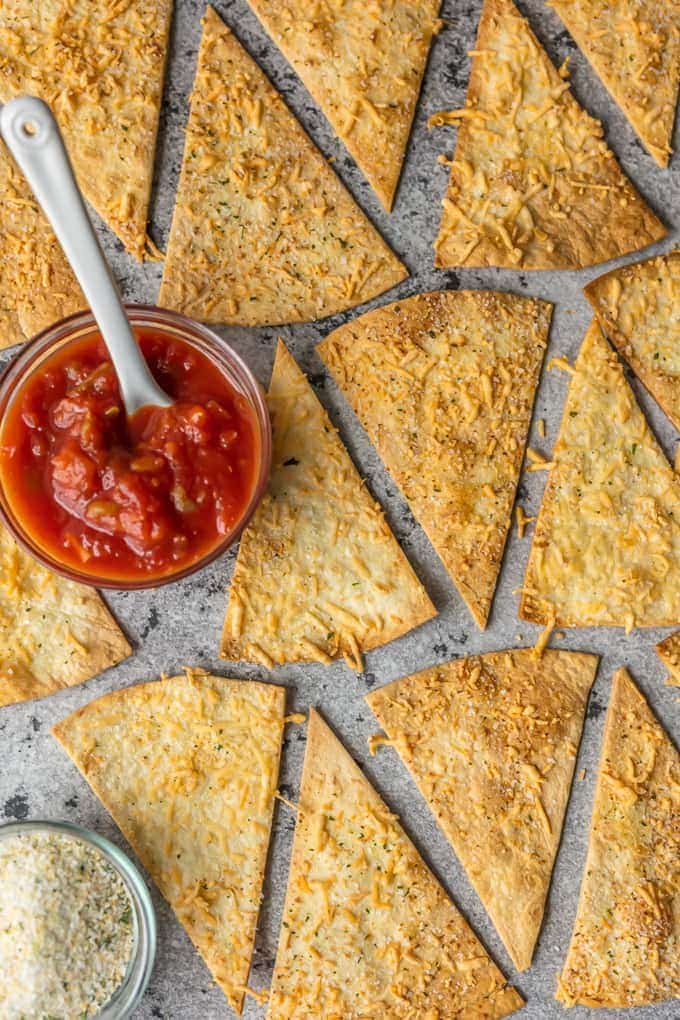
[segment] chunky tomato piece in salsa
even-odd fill
[[[65,565],[104,578],[139,580],[181,571],[214,549],[241,519],[251,499],[259,470],[259,433],[253,409],[215,362],[184,341],[152,330],[138,330],[138,340],[155,379],[176,402],[168,409],[146,407],[128,419],[123,407],[114,370],[98,333],[71,343],[45,360],[17,391],[7,413],[0,442],[0,472],[6,498],[25,530],[47,554]]]

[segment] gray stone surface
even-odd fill
[[[440,610],[436,620],[367,657],[367,673],[355,677],[341,662],[331,667],[284,667],[268,677],[288,686],[290,710],[317,704],[406,827],[423,854],[504,971],[527,998],[526,1020],[548,1020],[564,1012],[553,1000],[555,977],[566,952],[575,913],[602,730],[613,670],[627,665],[670,733],[679,738],[678,691],[668,687],[652,646],[667,632],[637,632],[627,637],[619,630],[573,630],[554,646],[598,652],[602,657],[590,704],[577,769],[586,768],[585,781],[575,783],[533,968],[518,976],[454,855],[392,749],[370,759],[365,738],[378,727],[361,697],[370,689],[409,672],[456,656],[534,643],[538,628],[519,621],[514,591],[521,583],[531,538],[510,540],[489,626],[480,634],[437,558],[315,354],[315,343],[347,317],[340,317],[297,328],[221,331],[267,383],[277,333],[283,336],[308,374],[404,547]],[[578,272],[526,274],[499,270],[434,271],[432,250],[447,171],[436,163],[437,153],[453,151],[453,131],[428,133],[425,120],[432,111],[463,105],[468,72],[467,50],[473,45],[481,0],[444,0],[443,15],[449,24],[434,46],[394,213],[388,216],[296,77],[265,35],[244,0],[220,0],[215,6],[262,65],[349,187],[413,274],[390,298],[437,288],[473,287],[515,290],[557,302],[548,357],[558,353],[575,356],[590,316],[580,288],[603,267]],[[40,701],[7,708],[0,713],[0,820],[30,817],[66,818],[97,829],[125,847],[121,834],[48,733],[52,723],[105,692],[194,664],[242,678],[267,676],[261,669],[224,665],[216,654],[234,553],[189,581],[151,593],[112,593],[107,599],[135,647],[132,658],[87,684]],[[680,220],[680,159],[674,158],[672,171],[659,171],[552,11],[540,0],[520,4],[555,61],[571,56],[574,93],[605,124],[611,147],[642,192],[673,228]],[[209,1020],[229,1014],[224,999],[166,906],[154,891],[160,930],[159,958],[146,999],[136,1015],[139,1020]],[[151,232],[162,247],[166,241],[180,161],[184,126],[199,37],[203,0],[177,0],[160,143]],[[279,803],[251,982],[256,988],[268,985],[274,956],[294,821],[290,810]],[[159,265],[136,266],[102,228],[102,234],[128,299],[154,301],[161,269]],[[543,373],[533,420],[543,417],[548,425],[545,440],[532,428],[532,444],[548,453],[556,436],[568,379],[560,372]],[[296,798],[304,746],[304,728],[290,726],[285,743],[281,789],[288,797]],[[672,457],[678,436],[656,406],[634,380],[633,385],[667,454]],[[645,1009],[609,1012],[607,1016],[680,1020],[680,1004],[669,1003]],[[537,473],[523,477],[520,492],[528,511],[537,509],[545,476]],[[244,1014],[251,1020],[265,1013],[250,1001]],[[578,1007],[570,1014],[576,1020],[590,1011]],[[657,249],[672,248],[672,233]]]

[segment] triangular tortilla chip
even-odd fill
[[[436,248],[436,265],[443,268],[455,266],[494,266],[529,269],[575,269],[605,261],[652,243],[667,232],[633,187],[602,138],[602,125],[581,108],[570,92],[565,70],[559,74],[512,0],[485,0],[472,65],[466,108],[434,116],[433,123],[459,123],[457,145]]]
[[[126,0],[116,3],[98,3],[86,0],[3,0],[0,16],[0,102],[23,93],[38,95],[50,104],[63,132],[78,181],[87,199],[133,255],[142,260],[146,244],[146,230],[172,0]]]
[[[666,683],[672,686],[680,686],[680,631],[676,631],[657,645],[655,651],[670,671]]]
[[[539,660],[530,649],[517,649],[449,662],[394,682],[366,696],[366,700],[414,778],[466,870],[518,970],[529,968],[540,927],[570,790],[587,699],[597,667],[596,656],[547,649]]]
[[[680,997],[680,888],[677,881],[680,856],[680,756],[625,669],[616,672],[606,723],[585,868],[576,920],[569,952],[558,985],[557,998],[566,1005],[582,1004],[591,1007],[630,1007]]]
[[[585,294],[591,303],[604,331],[678,429],[680,429],[680,249],[663,255],[614,270],[596,279],[585,287]]]
[[[0,156],[0,349],[25,340],[52,324],[84,307],[85,301],[60,246],[19,170],[3,148]]]
[[[241,542],[230,592],[222,643],[223,658],[260,662],[270,668],[274,663],[317,660],[325,663],[342,653],[353,668],[361,668],[361,652],[385,644],[435,615],[435,610],[384,519],[382,511],[368,493],[347,452],[308,382],[283,344],[279,340],[268,399],[273,422],[273,462],[269,488]]]
[[[286,691],[276,686],[211,676],[201,671],[187,670],[186,675],[143,684],[112,693],[83,707],[55,726],[52,731],[111,815],[179,919],[234,1010],[240,1014],[251,962],[278,776]]]
[[[680,27],[677,0],[550,0],[550,5],[555,9],[652,156],[661,167],[667,166],[671,152],[671,141],[680,82]]]
[[[395,285],[408,275],[264,75],[211,7],[206,12],[186,138],[185,152],[160,296],[161,304],[209,322],[261,325],[318,319],[365,302]]]
[[[532,411],[535,390],[549,331],[551,306],[543,302],[495,292],[450,291],[419,295],[368,313],[333,332],[318,349],[431,540],[479,626],[485,627],[501,564]]]
[[[680,477],[674,473],[652,433],[624,375],[623,366],[606,341],[597,322],[593,320],[576,361],[559,434],[552,457],[553,462],[534,533],[533,543],[525,579],[519,616],[526,620],[569,626],[624,626],[628,632],[635,627],[680,625]]]
[[[334,1018],[385,1017],[430,1020],[490,1020],[507,1016],[524,1005],[520,995],[511,988],[428,868],[390,811],[319,715],[311,710],[295,834],[282,927],[271,990],[268,1020],[282,1020],[295,1016]]]
[[[41,697],[88,680],[129,655],[131,651],[130,645],[96,591],[92,588],[63,579],[45,568],[24,552],[4,527],[0,526],[0,706]]]
[[[249,0],[250,5],[300,77],[364,173],[387,210],[391,209],[399,178],[431,42],[441,24],[437,17],[442,0],[394,0],[388,4],[371,4],[361,0],[333,0],[310,11],[309,0]]]

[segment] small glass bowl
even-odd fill
[[[133,327],[156,329],[187,343],[212,360],[251,406],[259,433],[260,460],[251,498],[241,518],[234,527],[213,549],[197,560],[176,570],[158,575],[117,578],[77,569],[70,564],[63,564],[38,544],[34,538],[23,526],[0,484],[0,518],[20,544],[36,559],[51,570],[71,580],[95,587],[122,590],[150,589],[179,580],[196,572],[219,557],[236,541],[251,518],[266,489],[271,465],[271,425],[264,393],[252,372],[236,352],[216,334],[201,324],[182,315],[156,306],[129,304],[125,308]],[[0,433],[6,411],[19,388],[44,360],[65,345],[87,336],[98,329],[90,311],[73,315],[44,330],[25,345],[0,376]]]
[[[90,845],[102,854],[124,881],[133,908],[134,940],[132,955],[122,982],[111,998],[97,1015],[97,1020],[126,1020],[141,1002],[147,987],[155,962],[157,933],[155,913],[150,895],[142,875],[129,858],[116,846],[100,835],[68,822],[35,820],[9,823],[0,825],[0,841],[13,836],[39,832],[53,833],[70,837]]]

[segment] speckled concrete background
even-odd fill
[[[679,738],[678,690],[663,685],[664,673],[652,647],[667,632],[573,631],[555,646],[597,652],[603,656],[590,703],[577,769],[586,768],[585,781],[575,783],[543,927],[532,969],[517,977],[495,931],[457,861],[394,752],[386,748],[373,760],[368,755],[365,738],[377,728],[362,698],[366,691],[407,673],[461,655],[534,643],[538,628],[519,621],[514,590],[521,583],[531,538],[511,538],[488,630],[480,634],[438,560],[316,356],[315,343],[346,318],[342,316],[317,324],[279,330],[223,330],[223,334],[267,383],[276,335],[281,333],[306,371],[375,495],[386,508],[390,523],[437,605],[440,615],[422,628],[367,657],[367,673],[356,677],[343,665],[281,668],[268,678],[288,686],[290,708],[301,710],[317,704],[404,824],[424,856],[506,974],[529,1001],[521,1016],[534,1020],[562,1017],[564,1009],[553,1001],[555,978],[566,952],[576,908],[601,737],[612,671],[626,664],[670,733]],[[493,288],[513,290],[556,302],[549,354],[576,354],[590,315],[580,289],[604,267],[574,273],[520,273],[502,270],[443,272],[433,270],[433,246],[447,171],[435,162],[439,151],[453,151],[453,131],[427,132],[426,119],[434,110],[462,106],[481,0],[443,0],[447,27],[435,43],[393,215],[385,215],[371,190],[291,70],[272,45],[243,0],[218,0],[215,6],[268,73],[312,136],[413,274],[388,299],[436,288]],[[120,833],[48,733],[52,723],[107,691],[196,664],[238,677],[263,677],[263,670],[221,663],[216,653],[234,553],[193,579],[154,593],[112,593],[108,600],[136,649],[131,659],[89,683],[44,700],[3,709],[0,716],[0,820],[33,817],[66,818],[95,828],[125,847]],[[556,63],[572,55],[573,89],[579,100],[605,123],[610,144],[633,181],[672,228],[680,226],[680,155],[676,154],[671,172],[658,170],[552,11],[540,0],[520,4]],[[166,242],[178,173],[204,0],[177,0],[160,143],[151,232],[162,247]],[[137,1020],[210,1020],[229,1014],[224,999],[167,907],[154,892],[160,925],[159,962]],[[267,987],[273,963],[294,821],[290,810],[279,803],[251,982],[254,987]],[[159,265],[135,266],[112,237],[101,231],[128,300],[155,301],[160,275]],[[567,380],[561,372],[543,374],[533,417],[547,420],[545,440],[532,430],[532,445],[549,453],[557,433]],[[290,727],[285,742],[281,790],[296,799],[305,738],[304,727]],[[667,420],[634,381],[635,389],[669,458],[678,438]],[[608,1011],[607,1016],[680,1020],[680,1004],[669,1003],[645,1009]],[[528,512],[537,509],[545,476],[537,473],[523,477],[519,493]],[[250,1001],[244,1014],[251,1020],[265,1014]],[[576,1020],[591,1011],[577,1007],[569,1014]],[[673,247],[673,232],[657,249]]]

